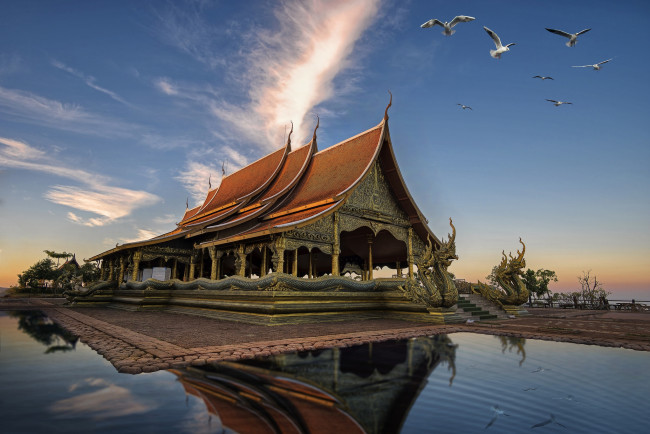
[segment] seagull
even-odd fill
[[[563,31],[554,29],[546,28],[546,30],[552,33],[569,38],[569,41],[565,43],[567,47],[572,47],[576,45],[578,35],[580,35],[587,32],[591,30],[592,29],[586,29],[576,33],[571,34]]]
[[[509,51],[509,47],[515,45],[515,43],[510,43],[505,46],[503,46],[500,39],[497,34],[488,28],[484,26],[485,30],[493,40],[496,46],[497,50],[490,50],[490,55],[494,58],[500,59],[501,56],[504,52]]]
[[[561,105],[564,104],[573,104],[570,102],[566,102],[549,99],[545,99],[548,101],[553,102],[556,107]]]
[[[596,64],[589,65],[573,66],[571,67],[583,67],[581,68],[587,67],[591,67],[596,71],[601,69],[601,67],[600,65],[607,63],[612,60],[610,57],[610,59],[600,62]]]
[[[461,22],[469,22],[475,20],[474,17],[459,15],[454,18],[451,22],[442,22],[436,19],[432,19],[424,23],[419,27],[424,28],[434,27],[432,26],[438,25],[444,28],[442,33],[447,36],[450,36],[456,32],[452,29],[455,25]]]
[[[473,109],[469,106],[468,106],[458,103],[457,105],[461,106],[463,110],[468,109],[472,110]]]
[[[566,428],[564,425],[556,421],[554,415],[552,414],[550,414],[550,419],[546,420],[531,426],[531,430],[533,428],[541,427],[547,425],[551,423],[554,423],[563,427]]]
[[[542,80],[548,80],[546,79],[555,80],[552,77],[548,76],[543,76],[537,75],[532,77],[533,78],[540,78]]]
[[[498,416],[502,415],[505,416],[509,416],[509,414],[507,414],[502,410],[501,410],[497,404],[490,409],[494,412],[494,416],[485,427],[484,429],[488,428],[497,420]]]

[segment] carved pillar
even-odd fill
[[[339,257],[340,249],[339,226],[339,213],[335,211],[333,218],[333,238],[334,240],[332,248],[332,272],[331,270],[333,276],[339,276]]]
[[[220,272],[220,262],[223,252],[217,251],[216,246],[209,246],[208,250],[211,260],[211,269],[210,280],[218,280]]]
[[[200,252],[200,261],[199,272],[199,276],[201,279],[204,275],[204,249],[201,249]]]
[[[171,278],[173,279],[177,279],[178,263],[178,259],[176,258],[174,258],[173,266],[171,274]]]
[[[262,250],[262,259],[260,273],[260,277],[262,277],[266,276],[267,270],[267,247],[263,245]]]
[[[120,268],[119,266],[118,281],[118,285],[122,283],[124,279],[125,269],[126,265],[124,256],[122,256],[119,258]]]
[[[274,268],[276,272],[280,273],[284,273],[284,255],[286,244],[286,240],[283,236],[279,236],[275,241],[274,251],[271,260]]]
[[[295,249],[293,254],[293,258],[292,275],[297,277],[298,271],[298,249]]]
[[[313,278],[313,257],[312,250],[310,250],[309,253],[309,257],[308,262],[309,260],[308,269],[308,276],[309,278]]]
[[[368,280],[372,280],[373,278],[373,266],[372,249],[373,239],[372,235],[369,235],[368,238]]]
[[[246,256],[244,249],[244,244],[239,244],[237,248],[235,263],[235,266],[237,275],[244,277],[245,276]]]
[[[197,257],[196,253],[191,254],[190,262],[189,273],[188,277],[188,281],[190,281],[194,280],[195,276],[196,268],[196,263]]]
[[[104,259],[102,260],[101,269],[101,280],[106,281],[108,277],[108,269],[106,261],[106,259]]]
[[[184,265],[183,281],[188,281],[189,275],[189,267],[186,265]]]
[[[408,232],[408,275],[409,279],[413,279],[414,276],[413,273],[414,272],[413,267],[414,260],[413,255],[413,231],[412,227],[409,227]]]
[[[109,262],[109,273],[108,280],[110,281],[115,280],[115,259],[111,259]]]
[[[134,252],[133,257],[133,269],[131,278],[133,281],[137,281],[138,277],[139,269],[139,265],[142,258],[142,251],[138,251]]]
[[[401,264],[398,260],[398,262],[396,262],[396,271],[397,277],[402,277],[402,273]]]

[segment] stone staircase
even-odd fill
[[[490,302],[478,294],[460,294],[457,306],[457,314],[465,320],[470,319],[477,321],[481,320],[500,319],[507,319],[508,317],[506,313],[497,305]]]

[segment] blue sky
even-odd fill
[[[290,120],[305,143],[320,115],[319,148],[323,149],[380,123],[390,90],[394,97],[389,122],[396,155],[409,189],[437,235],[446,236],[450,215],[456,224],[459,260],[450,268],[459,277],[482,280],[505,252],[517,250],[520,235],[526,243],[528,267],[556,269],[561,280],[552,287],[557,291],[577,288],[577,276],[590,269],[616,295],[650,299],[650,128],[648,124],[650,88],[647,83],[650,4],[643,1],[364,1],[184,1],[6,1],[0,24],[0,287],[14,284],[16,274],[44,256],[43,249],[72,251],[86,258],[120,243],[149,237],[174,228],[186,205],[198,203],[208,188],[208,177],[218,185],[223,161],[229,173],[282,146]],[[476,17],[475,21],[457,24],[454,36],[443,36],[441,27],[419,28],[430,17],[448,21],[458,14]],[[497,61],[488,54],[494,46],[483,25],[515,45]],[[573,48],[565,47],[565,38],[546,32],[545,26],[572,32],[590,28]],[[591,64],[612,58],[600,71],[571,66]],[[544,99],[573,102],[556,108]],[[552,76],[555,80],[532,79],[534,75]],[[473,107],[463,111],[457,103]]]

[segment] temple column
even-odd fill
[[[211,259],[211,269],[210,280],[219,280],[219,271],[220,259],[222,255],[222,252],[217,251],[216,246],[208,246],[208,252]]]
[[[308,269],[308,276],[310,279],[313,278],[313,259],[312,250],[310,250],[309,253],[309,257],[308,262],[309,260]]]
[[[292,275],[296,277],[297,277],[298,271],[298,249],[295,249],[293,254],[293,258]]]
[[[134,252],[133,257],[133,269],[131,278],[133,281],[137,281],[138,279],[139,268],[140,262],[142,258],[142,251],[138,251]]]
[[[109,273],[108,280],[110,281],[115,280],[115,259],[111,259],[109,262]]]
[[[106,281],[108,276],[107,275],[108,269],[105,258],[102,260],[101,269],[101,275],[100,279],[103,281]]]
[[[119,266],[118,281],[118,286],[123,282],[124,278],[126,263],[125,265],[125,260],[124,256],[119,257],[120,268]]]
[[[204,274],[204,249],[201,249],[200,252],[200,261],[199,272],[199,277],[202,278]]]
[[[408,232],[408,275],[409,279],[413,279],[414,275],[413,265],[414,261],[413,254],[413,231],[412,227],[409,227]]]
[[[286,244],[286,240],[284,237],[280,237],[275,240],[274,252],[272,256],[272,263],[274,268],[276,272],[280,273],[284,273],[284,255]]]
[[[195,252],[191,255],[190,262],[189,273],[188,277],[188,281],[190,281],[194,280],[195,276],[196,268],[196,261],[197,257]]]
[[[333,238],[334,240],[332,248],[332,270],[331,272],[333,276],[339,276],[339,257],[340,249],[339,226],[339,215],[336,211],[333,218]]]
[[[368,280],[372,280],[373,278],[373,265],[372,250],[373,238],[370,234],[368,237]]]
[[[260,277],[262,277],[266,276],[267,270],[267,247],[263,245],[262,250],[262,259],[260,271]]]
[[[401,266],[399,260],[396,264],[396,271],[397,277],[402,277],[402,271]]]
[[[174,258],[173,266],[171,274],[171,279],[177,279],[178,262],[178,258]]]
[[[364,260],[363,268],[362,273],[362,279],[363,281],[368,280],[368,264],[367,260]]]
[[[239,244],[237,248],[235,263],[236,273],[240,276],[245,277],[246,255],[244,251],[244,244]]]

